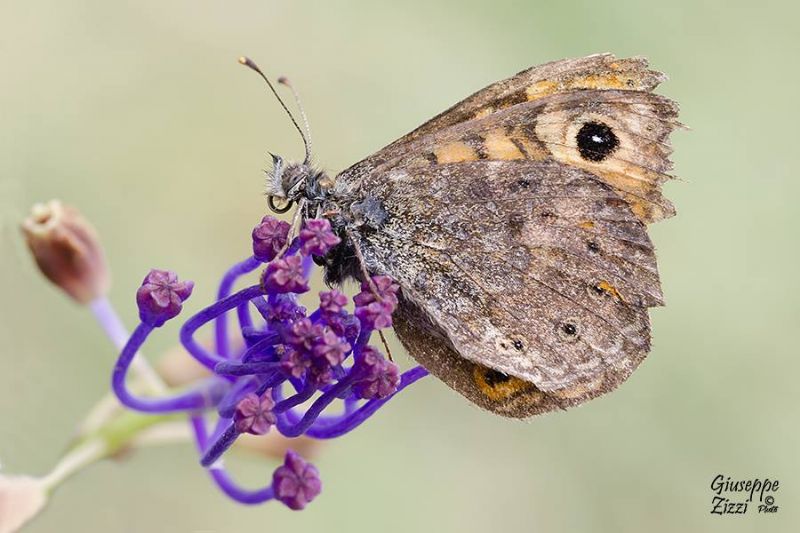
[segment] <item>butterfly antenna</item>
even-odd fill
[[[286,77],[284,76],[278,78],[278,83],[279,83],[289,88],[293,95],[302,120],[306,135],[307,143],[307,158],[305,163],[309,163],[308,156],[312,151],[312,138],[310,126],[308,119],[303,106],[298,92]]]
[[[301,128],[297,121],[280,96],[277,92],[273,85],[259,67],[250,59],[247,57],[243,56],[238,59],[239,63],[249,68],[259,74],[266,83],[282,107],[301,136],[304,143],[305,151],[305,161],[307,164],[310,160],[311,155],[310,148],[311,148],[309,139]]]

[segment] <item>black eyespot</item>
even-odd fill
[[[508,375],[502,372],[492,369],[487,369],[484,373],[484,380],[488,386],[493,387],[498,384],[506,382],[512,379]]]
[[[581,128],[577,134],[576,141],[581,157],[590,161],[599,162],[605,159],[619,147],[619,139],[614,133],[608,125],[598,122],[587,122]]]
[[[514,348],[519,351],[522,351],[524,347],[522,341],[518,340],[514,340],[513,343]]]
[[[600,251],[599,245],[594,241],[588,241],[587,244],[588,249],[592,252],[596,253]]]
[[[600,296],[604,296],[607,294],[605,290],[598,284],[596,284],[591,286],[591,290],[597,295]]]
[[[518,180],[518,185],[523,188],[527,188],[529,187],[531,183],[529,179],[525,178],[523,178]]]
[[[555,328],[557,336],[563,341],[569,343],[576,343],[581,337],[581,323],[579,319],[575,317],[568,317],[564,321],[557,323]]]

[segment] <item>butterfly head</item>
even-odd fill
[[[292,205],[302,200],[311,206],[318,205],[323,201],[332,183],[325,173],[315,168],[305,161],[300,163],[286,161],[280,156],[272,154],[273,166],[267,173],[266,193],[268,197],[269,208],[275,213],[284,213],[291,209]]]
[[[305,150],[305,157],[302,163],[288,162],[279,156],[272,154],[273,164],[272,170],[267,172],[267,182],[266,193],[268,197],[268,206],[275,213],[286,213],[294,204],[302,202],[305,213],[315,212],[322,203],[327,192],[332,186],[332,182],[325,173],[312,167],[310,161],[312,156],[310,127],[298,93],[285,77],[278,78],[278,83],[289,88],[294,96],[305,129],[302,128],[269,79],[253,61],[246,57],[240,57],[239,62],[259,74],[275,97],[302,138]]]

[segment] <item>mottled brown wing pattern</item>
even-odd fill
[[[662,73],[648,69],[648,64],[645,58],[634,58],[618,59],[611,54],[595,54],[587,57],[555,61],[527,69],[507,79],[492,84],[451,107],[390,145],[386,149],[391,149],[433,132],[440,131],[459,123],[486,116],[503,109],[525,102],[537,100],[554,94],[586,89],[642,91],[649,92],[667,78]]]
[[[587,170],[619,192],[640,219],[650,222],[675,215],[673,205],[661,194],[661,185],[671,177],[669,134],[677,127],[677,107],[671,100],[651,93],[611,90],[581,90],[551,95],[505,109],[484,117],[461,123],[416,139],[408,145],[399,145],[384,151],[354,167],[348,173],[359,174],[366,180],[382,180],[381,176],[392,169],[403,168],[413,169],[457,162],[479,160],[553,159]],[[589,122],[600,123],[609,126],[618,139],[619,146],[601,161],[583,157],[576,141],[578,131]]]
[[[589,379],[581,379],[572,385],[559,390],[544,392],[531,383],[473,362],[462,357],[456,352],[446,335],[415,305],[402,298],[395,316],[395,332],[410,354],[436,377],[477,405],[502,416],[524,418],[577,405],[614,389],[628,377],[644,356],[644,352],[633,354],[627,364],[607,367],[599,376]]]
[[[649,346],[647,306],[659,303],[660,295],[653,251],[643,225],[612,189],[584,171],[550,160],[538,162],[521,160],[504,162],[484,161],[454,163],[411,172],[396,169],[380,184],[375,184],[372,193],[383,200],[390,219],[381,231],[366,236],[361,244],[368,263],[379,266],[399,281],[406,299],[418,306],[438,325],[462,357],[533,383],[543,391],[563,389],[582,379],[597,376],[608,366],[623,364],[628,355],[647,351]],[[408,202],[402,190],[425,188],[428,192],[426,202]],[[615,232],[597,233],[594,223],[613,226]],[[435,212],[428,210],[428,203],[438,206]]]
[[[384,227],[357,233],[371,271],[393,275],[404,288],[395,328],[408,352],[440,379],[475,403],[504,416],[521,417],[575,405],[614,388],[628,377],[649,351],[649,307],[663,303],[654,252],[644,224],[674,215],[674,207],[661,194],[661,184],[671,177],[669,134],[678,126],[676,103],[650,92],[666,77],[648,68],[644,58],[618,59],[606,54],[537,66],[483,89],[372,156],[346,170],[337,179],[335,195],[351,204],[369,197],[380,199],[389,217]],[[602,152],[584,144],[598,138],[607,143]]]

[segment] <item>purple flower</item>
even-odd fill
[[[318,324],[314,324],[307,318],[302,318],[290,324],[292,325],[284,332],[284,339],[286,343],[298,350],[310,352],[317,341],[323,334],[323,327]]]
[[[249,433],[257,435],[261,435],[266,434],[276,421],[276,417],[272,410],[275,404],[270,396],[269,391],[260,397],[253,393],[246,394],[237,404],[234,414],[234,426],[239,433]]]
[[[327,322],[332,331],[337,335],[347,340],[351,345],[354,344],[360,332],[361,327],[361,323],[356,316],[345,313],[340,313],[342,314],[327,317]]]
[[[281,322],[291,322],[306,316],[306,308],[302,306],[298,305],[293,295],[289,294],[280,294],[275,297],[274,301],[268,305],[265,319],[270,321]]]
[[[389,302],[384,301],[380,302],[375,301],[365,306],[357,306],[355,312],[355,316],[361,321],[362,325],[371,329],[382,329],[392,326],[392,314],[395,307]]]
[[[342,363],[346,355],[351,349],[350,344],[343,340],[337,335],[333,331],[327,330],[321,336],[317,338],[313,349],[313,353],[316,358],[324,360],[330,365],[337,365]]]
[[[309,255],[325,254],[340,241],[326,220],[307,221],[298,237],[286,245],[287,225],[268,217],[253,231],[254,256],[235,265],[226,273],[218,291],[218,300],[188,319],[181,328],[180,339],[187,352],[214,374],[207,382],[165,398],[140,398],[126,389],[126,374],[137,351],[155,326],[176,315],[193,288],[191,282],[180,282],[173,273],[153,270],[136,295],[143,323],[135,330],[116,363],[112,380],[113,391],[126,407],[150,413],[186,412],[191,418],[203,466],[215,465],[211,472],[213,480],[233,499],[249,504],[278,499],[293,509],[301,509],[321,491],[317,470],[292,451],[286,455],[285,464],[274,472],[272,484],[256,491],[240,489],[218,461],[242,433],[264,434],[273,426],[285,437],[333,438],[348,433],[378,411],[387,398],[428,373],[419,366],[400,376],[399,369],[368,344],[373,329],[391,326],[391,315],[398,303],[398,285],[385,275],[373,278],[374,288],[365,283],[355,299],[355,315],[347,312],[348,297],[336,290],[320,292],[318,308],[309,314],[297,301],[298,294],[309,291]],[[232,292],[239,278],[261,266],[260,260],[270,259],[261,276],[261,283]],[[200,328],[213,323],[215,335],[213,349],[205,346],[194,337]],[[235,313],[240,330],[236,336],[230,335],[228,313]],[[345,404],[331,412],[327,408],[340,401]],[[230,341],[234,337],[244,338],[244,346]],[[286,255],[279,258],[273,255],[282,249]],[[207,420],[213,412],[219,416],[216,420]]]
[[[340,364],[350,349],[350,345],[342,340],[331,331],[326,331],[322,325],[313,323],[307,318],[302,318],[292,323],[284,332],[283,337],[288,348],[281,360],[281,366],[284,371],[296,378],[307,376],[311,384],[317,387],[330,383],[333,378],[331,365]]]
[[[273,488],[276,498],[293,510],[301,510],[321,492],[322,486],[317,468],[312,464],[306,462],[295,451],[289,450],[286,454],[284,464],[276,469],[273,474]]]
[[[358,370],[364,377],[353,386],[353,391],[359,398],[370,399],[382,399],[392,395],[396,392],[400,381],[399,369],[396,364],[387,360],[379,351],[369,345],[362,350],[357,366]]]
[[[306,222],[299,235],[299,240],[301,244],[301,252],[306,255],[311,255],[324,256],[328,251],[341,242],[340,238],[334,234],[329,221],[325,219],[313,219]]]
[[[311,357],[306,353],[290,348],[286,350],[281,359],[281,366],[285,372],[296,378],[302,378],[311,366],[312,362]]]
[[[390,276],[372,276],[372,281],[379,297],[381,301],[391,303],[394,309],[398,302],[397,294],[399,290],[399,286]],[[357,306],[365,306],[378,300],[375,296],[369,283],[365,281],[361,285],[361,292],[354,297],[354,301]]]
[[[320,309],[323,313],[331,315],[337,315],[343,311],[348,302],[348,299],[346,295],[339,291],[334,289],[334,290],[319,293],[320,305]]]
[[[392,315],[398,303],[397,293],[400,287],[389,276],[374,276],[372,280],[374,284],[374,291],[368,282],[363,282],[361,286],[361,292],[353,298],[356,305],[355,314],[364,326],[373,329],[382,329],[392,326]]]
[[[194,284],[190,281],[179,281],[177,276],[174,272],[156,269],[152,269],[146,277],[137,292],[136,297],[140,319],[145,323],[155,327],[161,326],[168,320],[178,315],[182,308],[182,303],[191,295]]]
[[[268,265],[262,277],[262,284],[267,291],[273,293],[302,293],[308,291],[309,287],[303,271],[302,258],[298,256],[294,255],[288,257],[272,261]]]
[[[279,220],[271,216],[265,216],[262,220],[260,224],[255,227],[252,232],[253,250],[254,256],[259,260],[263,262],[268,262],[275,258],[282,248],[286,245],[290,226],[287,222]]]
[[[312,360],[312,364],[308,372],[307,377],[310,384],[317,388],[320,388],[333,382],[334,378],[333,369],[325,360],[320,359]]]

